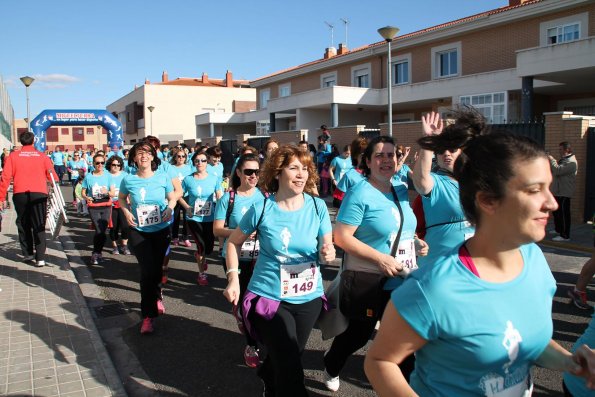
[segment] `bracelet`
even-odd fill
[[[240,272],[238,268],[231,268],[227,270],[225,274],[226,274],[226,276],[233,272],[235,272],[239,274]]]

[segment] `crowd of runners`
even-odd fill
[[[162,288],[167,281],[168,258],[172,245],[195,246],[196,282],[200,287],[208,285],[207,256],[212,255],[217,237],[228,284],[223,292],[245,337],[244,364],[257,369],[265,396],[307,396],[301,357],[313,327],[322,316],[335,318],[330,349],[324,355],[324,385],[333,392],[339,389],[341,371],[349,357],[368,342],[381,322],[365,360],[365,373],[379,396],[528,396],[532,393],[531,366],[536,365],[565,372],[565,392],[570,396],[592,395],[595,384],[595,356],[589,346],[595,343],[594,321],[571,353],[553,341],[552,300],[557,285],[537,242],[544,238],[549,215],[559,206],[549,190],[552,179],[550,162],[544,150],[527,138],[491,130],[479,113],[471,108],[460,108],[455,122],[446,126],[433,111],[422,118],[418,152],[409,157],[410,148],[397,145],[392,137],[358,138],[340,151],[332,146],[330,133],[324,127],[316,148],[306,142],[284,146],[271,139],[261,153],[248,145],[242,147],[229,175],[224,174],[220,147],[162,147],[157,137],[150,136],[126,150],[89,153],[75,152],[70,159],[58,150],[50,154],[57,176],[67,173],[74,188],[73,202],[80,214],[88,214],[94,226],[92,264],[99,264],[109,234],[112,255],[135,255],[140,268],[141,335],[154,333],[155,318],[166,312]],[[333,292],[323,286],[320,268],[337,258],[336,246],[343,250],[342,265]],[[333,228],[326,202],[319,197],[331,194],[338,211]]]

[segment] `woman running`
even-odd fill
[[[129,255],[131,254],[128,247],[128,224],[122,211],[118,197],[121,183],[126,174],[123,169],[124,160],[117,155],[113,155],[107,160],[106,167],[110,171],[111,183],[110,188],[113,192],[111,218],[111,227],[109,233],[112,244],[112,255],[118,255],[121,253],[125,255]],[[121,244],[119,248],[117,243],[120,236],[121,240]]]
[[[191,243],[189,240],[187,221],[184,215],[184,208],[178,203],[174,210],[174,215],[172,227],[172,246],[183,245],[187,247],[191,247]],[[168,174],[172,180],[177,178],[181,184],[184,178],[192,173],[191,166],[186,163],[188,155],[184,150],[176,147],[170,151],[171,155],[170,163],[173,165],[168,169]],[[179,233],[180,221],[182,221],[182,231],[181,238],[178,237]]]

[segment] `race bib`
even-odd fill
[[[161,217],[161,213],[157,205],[139,205],[136,210],[138,222],[138,225],[141,227],[155,225],[161,223],[162,219]]]
[[[199,200],[198,198],[195,202],[194,207],[194,216],[210,216],[212,212],[212,208],[213,204],[211,201]]]
[[[400,240],[395,257],[403,266],[405,268],[410,272],[417,269],[418,267],[416,262],[415,247],[414,239],[406,239],[401,241]]]
[[[259,253],[259,241],[250,239],[244,242],[241,247],[240,254],[240,259],[255,259],[258,257]]]
[[[71,173],[71,178],[74,179],[78,179],[79,177],[79,171],[77,170],[72,170]]]
[[[318,280],[316,262],[308,262],[304,263],[291,265],[280,265],[281,296],[282,298],[291,297],[297,297],[309,294],[317,290]]]
[[[102,189],[106,191],[107,191],[107,188],[104,186],[94,185],[92,188],[92,197],[95,199],[101,199],[106,197],[107,195],[107,193],[102,193]]]

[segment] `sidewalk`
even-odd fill
[[[571,224],[570,241],[566,242],[560,242],[552,241],[553,236],[554,238],[558,234],[546,234],[546,237],[539,244],[546,246],[558,248],[567,249],[588,253],[592,253],[594,248],[593,243],[594,242],[593,238],[594,232],[593,225],[588,223]],[[553,222],[550,222],[545,230],[553,230],[554,228]]]
[[[22,263],[15,222],[16,215],[13,209],[4,210],[0,241],[0,396],[60,396],[79,397],[126,396],[123,386],[96,328],[78,283],[70,267],[61,243],[57,240],[48,242],[45,267],[37,268],[31,263]]]

